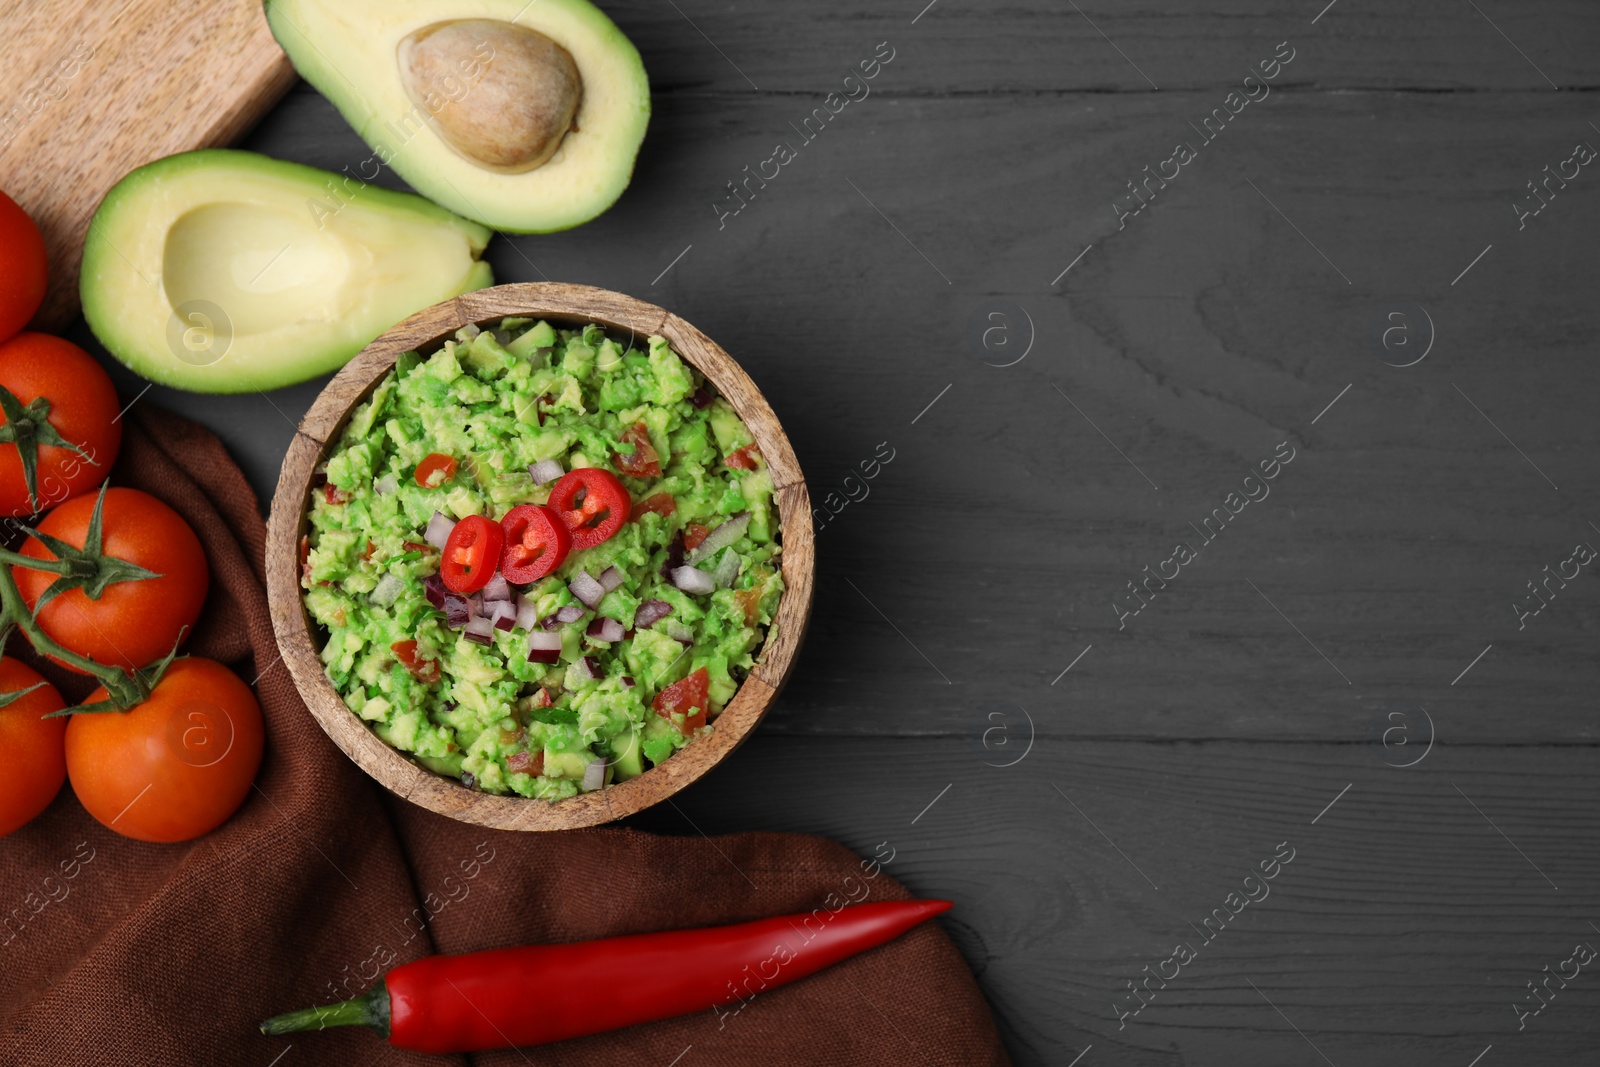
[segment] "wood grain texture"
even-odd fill
[[[919,893],[957,901],[948,925],[973,965],[1018,1064],[1080,1067],[1323,1064],[1250,982],[1337,1063],[1471,1065],[1567,1065],[1595,1059],[1597,1005],[1587,972],[1520,1033],[1510,1004],[1588,928],[1595,891],[1600,600],[1584,577],[1519,631],[1511,601],[1597,522],[1594,298],[1600,179],[1588,168],[1520,231],[1511,204],[1592,130],[1600,6],[1565,0],[1427,0],[1401,5],[1269,1],[961,4],[625,2],[602,5],[641,48],[655,88],[652,125],[630,190],[608,214],[571,233],[494,240],[488,254],[500,279],[555,278],[644,294],[707,329],[762,386],[796,448],[817,507],[886,440],[897,457],[818,532],[816,610],[791,682],[740,756],[629,824],[681,835],[773,827],[830,834],[868,856],[886,839],[900,850],[889,870]],[[1299,450],[1272,489],[1122,632],[1109,600],[1281,440]],[[1113,999],[1282,839],[1301,850],[1260,909],[1252,905],[1138,1018],[1119,1031]],[[193,398],[156,387],[147,397],[217,426],[266,498],[310,386],[259,397]],[[1109,205],[1284,39],[1298,51],[1283,77],[1122,231]],[[866,100],[853,103],[720,230],[712,206],[884,39],[898,50]],[[243,145],[337,171],[371,154],[324,100],[303,87],[289,94]],[[1037,341],[1021,364],[988,367],[970,324],[996,298],[1031,315]],[[1402,370],[1380,360],[1381,317],[1406,302],[1426,308],[1438,334],[1428,359]],[[1162,888],[1155,891],[1051,785],[1056,784]],[[1458,785],[1561,889],[1555,891],[1454,789]],[[1352,788],[1314,827],[1309,820],[1348,783]],[[113,368],[128,399],[146,384]],[[1350,677],[1348,686],[1294,626]]]
[[[90,220],[103,195],[130,170],[171,153],[230,143],[253,124],[295,80],[292,67],[269,33],[259,0],[52,0],[42,3],[17,1],[0,6],[0,38],[5,41],[8,90],[0,114],[0,179],[6,192],[30,214],[44,234],[50,266],[50,289],[35,324],[40,328],[59,329],[77,309],[79,260]]]
[[[1001,724],[975,709],[959,736],[933,739],[786,737],[765,729],[734,759],[665,806],[629,823],[667,834],[777,829],[829,834],[866,857],[894,852],[885,869],[919,895],[948,897],[956,904],[944,923],[979,976],[1018,1063],[1064,1067],[1090,1044],[1082,1063],[1163,1067],[1323,1064],[1273,1005],[1337,1065],[1465,1067],[1491,1043],[1495,1049],[1478,1066],[1588,1063],[1600,1052],[1600,976],[1591,965],[1520,1031],[1512,1003],[1533,1004],[1526,984],[1559,965],[1580,941],[1600,949],[1593,904],[1600,889],[1600,857],[1592,847],[1600,788],[1592,748],[1441,746],[1412,769],[1387,766],[1379,746],[1038,740],[1020,761],[1028,729],[1013,709],[1008,743],[987,731]],[[1134,1017],[1128,985],[1169,958],[1179,942],[1192,945],[1196,957]],[[1257,904],[1225,903],[1283,842],[1295,851]],[[1215,908],[1232,916],[1203,927]]]
[[[657,307],[620,294],[582,286],[534,283],[501,286],[466,294],[418,312],[371,343],[331,380],[307,413],[285,459],[269,519],[267,567],[269,601],[284,660],[313,716],[339,747],[379,783],[406,800],[461,821],[501,830],[560,830],[609,822],[661,802],[708,772],[749,737],[774,701],[797,657],[811,608],[814,566],[812,518],[799,465],[777,418],[753,382],[721,348],[685,321]],[[716,720],[714,729],[645,774],[604,789],[556,802],[482,793],[430,772],[378,738],[346,705],[324,672],[314,627],[302,602],[298,545],[307,528],[306,511],[314,473],[356,406],[365,401],[404,351],[430,352],[465,324],[487,325],[509,316],[541,318],[565,325],[597,324],[640,339],[660,333],[689,364],[699,369],[744,419],[773,474],[782,533],[782,572],[786,586],[754,670]]]

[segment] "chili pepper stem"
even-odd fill
[[[385,984],[381,982],[365,995],[346,1001],[285,1013],[263,1021],[259,1027],[263,1034],[272,1036],[337,1027],[365,1025],[372,1028],[385,1038],[389,1036],[390,1006],[389,996]]]

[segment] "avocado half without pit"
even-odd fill
[[[585,223],[610,207],[626,188],[651,113],[648,80],[637,50],[604,13],[583,0],[265,0],[269,26],[301,75],[328,98],[373,150],[359,166],[359,176],[369,180],[389,167],[420,193],[457,213],[500,230],[523,233],[556,231]]]
[[[242,151],[214,149],[184,153],[155,161],[128,174],[106,195],[88,230],[80,279],[82,309],[93,332],[111,354],[143,377],[178,388],[215,394],[265,390],[299,382],[342,366],[369,341],[409,315],[455,295],[494,284],[490,268],[480,260],[491,231],[415,195],[363,184],[343,175]]]

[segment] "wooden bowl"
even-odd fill
[[[794,662],[809,618],[813,592],[814,548],[810,502],[798,462],[773,410],[743,370],[716,344],[689,323],[660,308],[614,292],[577,285],[536,283],[503,285],[466,294],[417,313],[373,341],[335,376],[307,412],[287,453],[270,513],[266,550],[267,584],[274,627],[284,660],[306,704],[326,733],[356,764],[393,793],[433,811],[469,823],[505,830],[555,830],[594,825],[621,818],[660,802],[706,774],[749,735],[774,701]],[[625,782],[557,802],[482,793],[426,769],[383,741],[346,706],[323,670],[313,626],[303,606],[298,545],[308,526],[306,514],[313,475],[352,413],[405,351],[431,352],[466,324],[486,325],[508,316],[542,318],[559,325],[593,323],[642,338],[661,333],[680,356],[703,373],[746,421],[773,477],[781,527],[784,591],[757,663],[707,735],[695,739],[661,765]]]

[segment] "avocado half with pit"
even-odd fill
[[[585,0],[266,0],[267,22],[299,73],[336,106],[374,152],[359,165],[358,176],[369,180],[388,165],[420,193],[458,213],[500,230],[523,233],[550,232],[580,225],[607,210],[626,188],[651,113],[648,80],[637,49],[606,15]]]
[[[420,197],[358,183],[344,176],[243,151],[212,149],[173,155],[132,171],[107,193],[88,229],[80,278],[81,303],[88,325],[107,350],[136,373],[162,384],[196,392],[235,393],[283,387],[338,368],[395,322],[445,299],[494,284],[489,266],[479,259],[492,233]]]

